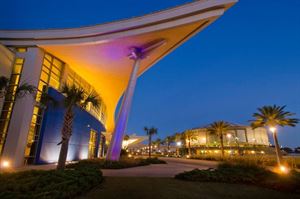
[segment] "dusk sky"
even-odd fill
[[[258,107],[265,105],[287,105],[286,110],[296,113],[296,117],[300,118],[300,0],[241,0],[214,23],[184,44],[145,73],[138,81],[128,127],[128,134],[135,133],[144,136],[143,127],[153,125],[159,129],[158,136],[162,138],[166,136],[186,129],[205,125],[217,120],[225,120],[233,123],[246,124]],[[69,1],[53,0],[49,1],[27,0],[11,0],[1,2],[2,8],[0,14],[0,29],[35,29],[77,27],[97,24],[141,15],[178,5],[189,1],[179,0],[133,0],[111,1],[88,0],[82,1]],[[281,145],[294,147],[300,145],[300,124],[295,128],[288,127],[279,130],[279,140]]]

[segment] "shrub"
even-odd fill
[[[72,198],[78,195],[81,195],[95,186],[101,183],[103,179],[101,171],[91,168],[83,170],[79,169],[59,171],[54,170],[44,171],[34,170],[15,173],[6,173],[0,174],[0,198],[4,199],[7,198],[31,198],[56,199]]]
[[[234,162],[239,164],[248,163],[252,164],[253,162],[255,165],[262,166],[275,166],[277,163],[276,156],[272,155],[259,155],[261,154],[256,155],[252,155],[234,156],[225,156],[223,160],[220,155],[205,154],[194,156],[193,155],[192,159],[211,160],[216,161],[225,161]],[[300,158],[298,157],[284,157],[284,163],[288,165],[293,168],[300,168]]]
[[[258,166],[254,164],[247,164],[243,163],[241,164],[233,163],[235,164],[226,162],[219,165],[217,169],[213,169],[201,170],[196,169],[188,172],[181,173],[175,176],[176,179],[191,181],[212,182],[235,183],[247,184],[251,184],[281,191],[286,191],[300,193],[300,186],[299,188],[300,180],[300,173],[292,170],[289,174],[281,175],[277,174],[268,170],[261,166]]]
[[[81,160],[77,163],[67,165],[67,168],[82,168],[91,167],[99,169],[119,169],[135,167],[140,166],[144,166],[152,164],[165,164],[166,162],[157,158],[150,158],[144,159],[140,158],[136,159],[132,158],[121,158],[120,161],[110,161],[102,159],[93,159]]]
[[[143,159],[147,162],[145,163],[154,164],[165,164],[167,163],[163,160],[159,159],[156,157],[155,158],[151,158]]]

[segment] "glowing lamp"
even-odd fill
[[[273,133],[277,132],[276,131],[276,128],[274,127],[270,127],[269,130]]]
[[[288,173],[289,171],[290,170],[286,167],[282,165],[279,166],[279,171],[284,174]]]
[[[9,168],[10,166],[10,162],[6,160],[3,160],[1,163],[1,167],[4,168]]]

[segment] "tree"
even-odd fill
[[[16,99],[23,98],[25,95],[32,94],[32,95],[36,93],[36,87],[25,82],[22,82],[17,88],[15,92],[15,95]],[[9,79],[3,76],[0,76],[0,98],[1,98],[5,97],[6,93],[12,92],[14,91],[10,91]]]
[[[148,146],[149,148],[149,158],[151,158],[151,151],[152,137],[153,135],[157,134],[158,130],[158,129],[154,127],[148,128],[149,127],[144,127],[144,131],[145,129],[147,136],[148,134],[149,140]]]
[[[208,126],[207,131],[211,134],[215,135],[219,138],[221,147],[222,157],[223,159],[224,157],[224,151],[223,134],[227,131],[228,131],[231,126],[228,122],[222,121],[216,121],[209,125],[209,128]]]
[[[253,114],[254,120],[250,120],[252,128],[264,127],[269,129],[272,132],[274,141],[278,165],[280,166],[282,162],[282,155],[280,151],[280,148],[277,136],[277,129],[275,129],[279,126],[283,127],[286,126],[290,126],[294,127],[299,121],[299,119],[293,118],[289,118],[295,114],[284,110],[286,106],[280,106],[274,105],[272,106],[264,106],[260,108],[257,108],[258,112]]]
[[[72,128],[74,117],[74,110],[73,112],[74,107],[78,106],[82,108],[86,108],[86,107],[89,103],[96,108],[98,108],[101,102],[100,98],[96,95],[97,94],[92,93],[86,96],[84,90],[75,86],[75,85],[70,86],[66,84],[64,84],[61,90],[61,92],[65,97],[63,101],[64,105],[66,109],[64,117],[63,126],[61,132],[62,139],[60,143],[57,144],[62,146],[61,147],[58,161],[57,170],[62,170],[65,168],[65,164],[67,156],[69,141],[70,138],[72,134]]]
[[[191,141],[195,139],[195,136],[193,131],[192,130],[189,130],[185,131],[183,135],[184,135],[185,142],[186,140],[188,143],[188,155],[191,156]]]
[[[174,142],[175,138],[174,136],[168,136],[163,140],[163,144],[164,142],[167,146],[168,153],[170,150],[170,145]]]
[[[4,97],[5,95],[6,90],[8,86],[9,80],[9,79],[3,76],[1,76],[0,79],[0,98]]]
[[[160,144],[161,146],[162,140],[159,138],[158,138],[152,143],[157,147],[158,151],[160,148]]]

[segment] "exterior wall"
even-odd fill
[[[57,162],[61,145],[57,145],[61,140],[61,130],[62,128],[65,110],[61,104],[56,105],[50,104],[45,112],[41,130],[39,144],[35,160],[37,164],[53,163]],[[89,142],[91,129],[97,132],[97,136],[96,149],[95,149],[98,154],[97,156],[101,156],[101,148],[99,151],[99,147],[101,138],[101,132],[106,130],[105,129],[102,123],[87,112],[79,108],[74,108],[75,118],[73,124],[73,130],[71,138],[69,144],[69,148],[68,152],[67,161],[73,161],[88,158]],[[53,97],[56,101],[61,102],[64,96],[52,88],[49,88],[48,94]]]
[[[9,50],[9,49],[4,46],[0,44],[0,76],[4,76],[8,78],[10,77],[14,61],[15,57],[15,54]],[[4,97],[2,98],[0,98],[0,113],[2,110],[3,103],[4,101]]]
[[[18,167],[24,165],[24,152],[27,140],[33,109],[35,102],[34,97],[28,95],[15,101],[13,110],[5,143],[2,158],[3,159],[10,161],[13,167]],[[38,86],[43,56],[43,51],[36,47],[27,48],[27,51],[23,53],[16,53],[16,57],[24,58],[24,63],[21,76],[20,83],[25,82],[34,86]]]

